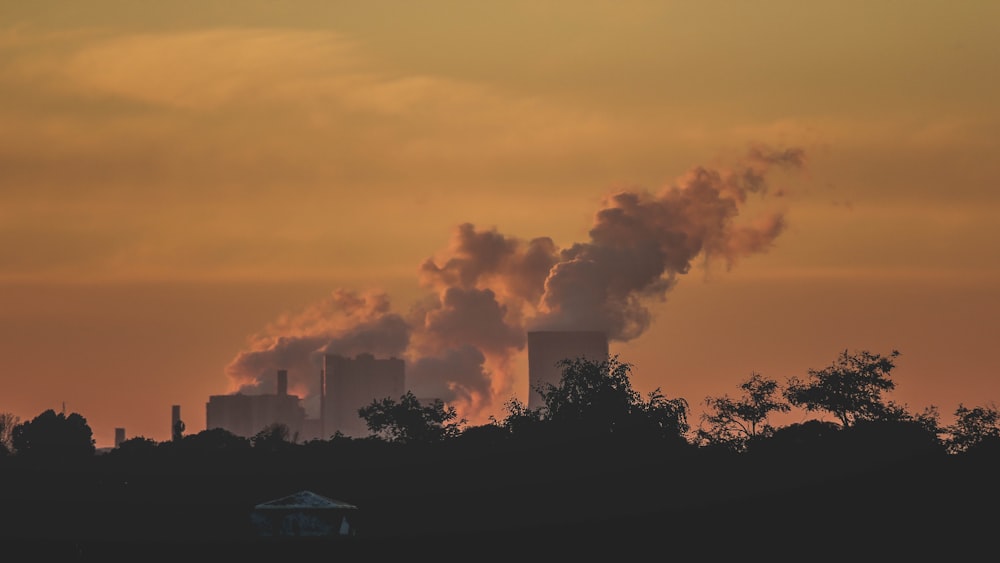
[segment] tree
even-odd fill
[[[949,436],[945,443],[949,453],[961,453],[966,452],[985,442],[1000,440],[1000,411],[995,404],[967,408],[961,402],[955,412],[956,423],[945,428]]]
[[[463,419],[457,419],[457,412],[454,407],[446,406],[442,400],[436,399],[425,406],[409,391],[400,397],[398,402],[389,397],[379,400],[375,400],[370,404],[358,410],[359,416],[365,420],[368,428],[372,434],[390,442],[411,443],[429,443],[442,441],[460,435],[462,427],[467,421]]]
[[[272,451],[278,451],[283,449],[292,443],[290,428],[286,424],[276,422],[266,426],[251,438],[250,440],[254,448]]]
[[[43,412],[30,421],[20,424],[12,430],[12,443],[18,455],[57,461],[63,461],[88,457],[96,451],[92,431],[84,417],[77,413],[72,413],[67,416],[50,409]]]
[[[490,419],[508,432],[513,435],[520,435],[524,433],[529,432],[539,424],[542,420],[542,408],[529,409],[522,401],[514,397],[504,403],[504,408],[507,413],[503,420],[497,421],[492,415]]]
[[[204,430],[194,434],[185,435],[178,441],[170,440],[169,446],[183,451],[204,452],[232,452],[249,450],[252,444],[249,439],[236,434],[226,429],[217,427]]]
[[[149,458],[157,452],[158,445],[155,440],[141,436],[137,436],[123,441],[115,448],[109,452],[109,456],[133,459]]]
[[[831,365],[821,370],[809,370],[807,380],[803,381],[796,377],[789,378],[784,393],[785,398],[793,405],[809,411],[825,411],[834,415],[845,429],[860,421],[884,421],[901,420],[907,418],[906,407],[882,400],[882,393],[894,390],[895,384],[891,379],[891,371],[895,366],[893,361],[900,353],[894,349],[887,357],[864,350],[852,354],[845,350]]]
[[[564,359],[559,364],[564,368],[558,385],[547,383],[537,385],[535,390],[542,396],[544,403],[541,413],[542,419],[569,432],[591,435],[637,433],[651,433],[671,437],[682,436],[688,432],[687,415],[687,402],[683,399],[667,399],[658,388],[650,392],[645,400],[632,388],[630,380],[632,365],[613,356],[607,360],[595,361],[584,358]],[[520,416],[531,416],[531,413],[520,413]]]
[[[787,412],[792,408],[789,404],[779,399],[779,384],[774,380],[768,379],[755,372],[739,386],[743,391],[743,396],[738,399],[732,399],[726,395],[719,397],[706,397],[705,403],[709,410],[701,415],[702,424],[708,424],[708,428],[699,428],[697,435],[698,441],[706,445],[721,445],[736,451],[745,451],[749,442],[760,437],[770,437],[775,430],[768,422],[770,414],[776,412]]]
[[[12,413],[4,412],[0,414],[0,456],[8,454],[13,451],[12,433],[14,429],[20,422],[20,418]]]

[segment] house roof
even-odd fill
[[[273,510],[304,509],[356,509],[357,507],[348,503],[323,496],[307,490],[304,490],[281,498],[261,503],[256,505],[254,509]]]

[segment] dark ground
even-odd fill
[[[897,459],[847,459],[843,456],[625,456],[591,452],[553,453],[548,462],[530,465],[504,451],[470,456],[383,457],[371,462],[324,461],[203,460],[195,465],[157,461],[123,464],[106,460],[75,468],[43,469],[22,464],[0,463],[0,553],[20,555],[4,561],[295,561],[435,559],[514,562],[609,558],[615,561],[773,559],[794,561],[955,560],[973,556],[990,560],[1000,557],[1000,464],[997,457],[975,458],[946,455]],[[253,505],[305,489],[358,505],[358,536],[345,538],[274,540],[254,537],[249,519]]]

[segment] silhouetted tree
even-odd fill
[[[658,388],[650,392],[645,401],[631,386],[630,378],[632,365],[614,357],[597,362],[586,358],[564,359],[559,364],[562,368],[562,375],[558,384],[544,383],[536,386],[536,391],[542,396],[544,403],[540,415],[547,424],[553,424],[565,431],[590,435],[637,433],[654,433],[664,437],[682,436],[690,430],[687,421],[687,402],[683,399],[667,399]],[[517,416],[530,418],[534,416],[530,411],[522,410]]]
[[[895,384],[891,379],[891,371],[894,367],[893,359],[900,354],[894,349],[888,357],[862,350],[852,354],[845,350],[831,365],[821,370],[809,370],[807,380],[803,381],[796,377],[790,377],[784,391],[785,398],[793,405],[809,411],[825,411],[834,415],[846,429],[859,421],[883,421],[904,419],[907,413],[905,407],[882,400],[882,393],[894,390]]]
[[[785,453],[801,452],[806,451],[817,452],[830,443],[835,435],[839,433],[842,428],[837,423],[812,419],[795,423],[775,429],[771,436],[754,444],[754,451],[758,450]]]
[[[63,413],[57,413],[49,408],[30,421],[19,424],[12,430],[12,443],[18,455],[29,457],[63,461],[84,458],[92,455],[96,451],[92,431],[84,417],[77,413],[72,413],[67,416]]]
[[[888,420],[859,420],[851,427],[842,429],[840,433],[842,440],[842,453],[868,462],[910,459],[920,456],[933,455],[943,455],[946,451],[945,446],[938,438],[938,430],[936,424],[928,424],[920,418],[907,415],[901,418]]]
[[[994,441],[1000,439],[1000,410],[993,404],[968,408],[960,403],[955,412],[956,423],[944,429],[948,434],[945,444],[950,453],[963,453],[987,441]]]
[[[4,412],[0,414],[0,456],[8,454],[13,451],[12,433],[14,429],[20,422],[20,418],[12,413]]]
[[[283,423],[273,423],[266,426],[251,438],[250,440],[254,448],[272,451],[279,451],[292,444],[290,427]]]
[[[446,406],[442,400],[436,399],[427,405],[422,405],[412,392],[407,391],[398,402],[388,397],[381,400],[375,400],[370,404],[358,410],[359,416],[365,420],[368,428],[373,435],[391,442],[412,443],[426,443],[437,442],[458,436],[466,422],[465,418],[457,420],[457,412],[454,407]]]
[[[178,442],[172,442],[171,445],[176,444],[182,450],[206,452],[235,451],[248,450],[253,446],[250,440],[223,428],[211,428],[192,434],[186,435]]]
[[[463,448],[486,448],[498,445],[508,440],[511,436],[509,430],[496,421],[491,419],[490,423],[479,425],[471,426],[464,428],[458,437]]]
[[[524,403],[515,397],[504,403],[504,408],[507,414],[502,420],[496,420],[492,415],[490,419],[511,434],[516,435],[521,435],[525,433],[537,428],[542,419],[542,408],[529,409]]]
[[[702,424],[708,424],[707,428],[702,427],[697,430],[697,440],[704,445],[719,445],[737,451],[745,451],[749,440],[771,436],[775,430],[768,422],[769,414],[776,412],[787,412],[792,408],[789,404],[780,400],[780,390],[777,381],[762,377],[759,373],[751,373],[750,377],[740,385],[744,395],[738,399],[732,399],[726,395],[719,397],[706,397],[705,403],[709,410],[701,415]]]
[[[679,438],[687,445],[687,440],[686,436],[691,429],[687,421],[688,405],[686,400],[682,398],[670,399],[663,395],[659,388],[647,393],[646,400],[638,404],[638,411],[641,415],[640,420],[641,431],[651,433],[660,438]]]
[[[108,453],[109,456],[115,458],[124,458],[133,459],[148,458],[154,455],[157,450],[158,445],[155,440],[141,436],[137,436],[123,441]]]

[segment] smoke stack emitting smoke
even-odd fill
[[[628,341],[641,335],[652,321],[647,303],[664,300],[679,276],[689,272],[695,258],[732,267],[742,257],[766,251],[786,226],[782,212],[741,224],[735,222],[750,197],[767,194],[765,177],[771,167],[802,167],[805,153],[798,148],[776,152],[754,147],[739,168],[723,171],[697,167],[655,194],[640,190],[612,193],[596,213],[588,240],[560,249],[548,236],[525,241],[466,223],[455,228],[446,260],[427,259],[419,268],[420,280],[430,293],[404,314],[393,311],[388,296],[380,291],[357,292],[340,289],[294,316],[283,316],[260,332],[226,367],[226,372],[241,392],[270,392],[277,369],[287,369],[290,393],[304,397],[307,410],[318,412],[319,373],[324,353],[353,356],[364,351],[379,357],[397,356],[406,360],[406,386],[418,396],[441,397],[472,423],[481,423],[514,394],[511,361],[524,348],[528,330],[593,330],[605,332],[611,341]]]

